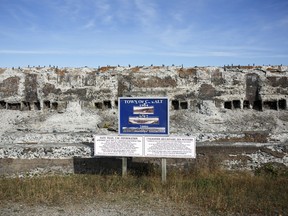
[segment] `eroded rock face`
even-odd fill
[[[213,98],[217,97],[215,96],[220,96],[220,92],[217,92],[215,88],[212,85],[208,84],[202,84],[199,90],[199,96],[198,94],[199,99],[206,100],[213,100]]]
[[[37,86],[38,81],[37,79],[38,75],[36,74],[26,74],[25,76],[25,80],[24,84],[25,88],[23,94],[24,92],[25,97],[25,101],[29,102],[38,101],[38,97]]]
[[[75,147],[58,150],[58,146],[90,145],[90,153],[87,153],[86,148],[80,147],[77,156],[90,157],[93,134],[117,134],[118,126],[118,97],[129,96],[153,97],[162,96],[168,97],[170,102],[170,131],[171,135],[188,136],[195,136],[200,144],[230,143],[251,144],[262,143],[288,145],[288,111],[287,107],[288,93],[287,79],[288,75],[288,66],[260,67],[203,67],[185,68],[172,66],[174,67],[103,67],[98,69],[92,68],[57,68],[53,67],[8,69],[0,69],[0,158],[13,158],[12,149],[19,149],[20,158],[29,159],[29,155],[61,158],[60,154],[65,158],[74,157],[68,152]],[[33,154],[26,150],[26,145],[33,145],[36,149]],[[46,150],[52,148],[56,153],[51,154]]]
[[[1,82],[0,83],[0,94],[2,98],[3,98],[15,95],[18,93],[19,84],[20,78],[16,76],[14,77],[10,77],[6,79],[5,79]]]
[[[271,85],[271,86],[275,87],[279,87],[286,88],[288,87],[287,77],[282,77],[272,76],[267,78],[269,81]]]
[[[81,105],[91,107],[100,102],[109,101],[112,107],[119,96],[165,96],[169,97],[170,101],[174,100],[185,101],[194,111],[198,104],[189,100],[194,99],[201,103],[206,100],[210,100],[216,103],[218,108],[235,109],[250,109],[261,110],[266,100],[266,108],[286,110],[285,105],[287,101],[286,95],[287,91],[287,67],[262,67],[236,67],[226,68],[208,67],[204,68],[160,67],[138,67],[134,68],[116,67],[103,67],[98,69],[90,68],[65,68],[61,69],[48,67],[40,68],[6,69],[1,69],[2,73],[0,79],[0,94],[2,103],[21,103],[21,108],[26,107],[22,103],[38,104],[42,110],[44,101],[48,101],[58,103],[65,103],[72,101],[88,102]],[[273,101],[276,101],[276,105],[273,105]]]

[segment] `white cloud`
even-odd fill
[[[113,14],[111,5],[106,0],[103,0],[99,1],[94,1],[90,4],[85,7],[87,7],[85,11],[86,11],[85,15],[82,15],[82,19],[84,19],[83,24],[83,29],[87,29],[94,30],[97,28],[98,30],[100,29],[99,25],[106,26],[113,25],[114,20],[114,16]],[[84,12],[80,13],[83,14]]]
[[[158,32],[158,36],[160,41],[165,45],[171,47],[178,47],[185,44],[186,43],[192,39],[193,37],[192,27],[189,26],[185,28],[178,28],[174,26],[168,26],[161,30],[163,31]]]
[[[156,52],[155,55],[166,56],[183,57],[226,57],[237,56],[237,53],[225,51],[221,52],[217,51],[199,51],[195,50],[197,51],[185,52],[173,52],[175,51],[169,52]]]
[[[183,13],[182,13],[178,11],[173,11],[175,12],[171,13],[171,17],[174,18],[172,19],[179,23],[181,23],[185,20],[184,19]]]
[[[154,28],[157,21],[157,12],[156,5],[151,2],[147,1],[139,0],[134,0],[134,2],[138,11],[134,12],[135,16],[136,16],[137,20],[139,20],[141,24],[144,28]]]
[[[0,54],[14,54],[19,55],[17,54],[24,55],[100,55],[98,56],[109,55],[111,56],[116,55],[122,55],[139,54],[141,53],[136,50],[135,50],[127,48],[127,49],[116,48],[114,49],[108,49],[86,50],[80,49],[74,50],[42,50],[0,50]]]
[[[69,53],[64,51],[60,51],[54,50],[55,51],[41,50],[0,50],[0,54],[17,54],[32,55],[30,54],[35,55],[40,55],[55,54],[59,55],[63,54],[67,54]]]
[[[84,23],[83,29],[90,29],[95,27],[95,20],[93,19],[89,20],[88,21],[85,25]]]
[[[95,5],[98,10],[101,14],[105,14],[110,11],[111,7],[109,3],[105,0],[99,0],[95,2]]]

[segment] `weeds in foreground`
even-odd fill
[[[30,204],[44,203],[47,204],[62,204],[80,200],[85,201],[97,198],[106,201],[110,201],[112,196],[114,201],[118,199],[132,199],[160,197],[163,199],[168,199],[178,203],[192,203],[205,209],[219,213],[224,212],[236,212],[242,214],[258,213],[261,214],[288,214],[288,180],[287,176],[278,176],[254,175],[244,172],[230,173],[217,171],[213,172],[199,172],[191,174],[185,174],[176,172],[170,172],[166,183],[162,184],[159,175],[143,176],[136,176],[130,175],[124,178],[117,175],[81,175],[59,176],[24,178],[0,178],[0,202],[24,202]]]

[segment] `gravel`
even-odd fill
[[[176,216],[197,215],[201,216],[208,215],[212,215],[212,214],[199,208],[192,205],[186,204],[177,204],[171,201],[153,200],[142,202],[138,200],[136,201],[126,201],[124,200],[115,202],[111,202],[95,201],[87,203],[79,201],[79,203],[68,204],[64,205],[35,205],[31,205],[15,203],[4,204],[0,205],[0,216],[18,216],[22,215],[37,216],[43,215],[56,216],[60,215],[62,216],[71,215],[76,216],[80,215],[95,216],[116,216],[120,215],[139,216],[149,216],[153,215],[162,216],[166,216],[171,215]]]

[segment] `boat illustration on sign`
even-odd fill
[[[132,124],[159,124],[159,118],[155,117],[156,118],[149,118],[133,117],[129,117],[129,123]]]
[[[134,106],[133,109],[133,114],[154,114],[154,107],[152,106],[144,107]]]

